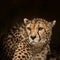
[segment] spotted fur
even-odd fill
[[[52,33],[52,29],[55,24],[56,21],[55,20],[51,22],[49,22],[45,20],[40,18],[31,20],[25,18],[24,20],[24,24],[23,25],[18,27],[18,29],[15,25],[13,28],[13,31],[12,29],[10,34],[9,32],[7,39],[4,39],[7,41],[4,43],[8,56],[10,56],[12,60],[46,60],[47,56],[50,51],[50,46],[49,46],[51,38]]]

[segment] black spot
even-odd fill
[[[10,45],[12,45],[11,42]]]
[[[30,49],[27,49],[28,52]]]
[[[25,51],[24,49],[23,51]]]
[[[20,58],[20,56],[17,57]]]
[[[25,58],[25,56],[22,56],[22,58]]]
[[[27,53],[30,54],[30,52]]]
[[[44,57],[42,54],[42,59]]]
[[[25,53],[23,54],[27,55],[27,53]]]
[[[21,45],[20,47],[22,47]]]
[[[21,50],[19,49],[18,49],[19,51]]]
[[[19,54],[21,54],[20,52]]]
[[[37,56],[39,56],[38,54]]]
[[[24,52],[22,51],[21,51],[22,53]]]
[[[23,39],[23,37],[21,37],[19,38]]]
[[[14,55],[17,56],[17,54]]]
[[[17,43],[19,39],[17,37]]]
[[[44,54],[44,52],[41,53]]]

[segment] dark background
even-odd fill
[[[41,17],[40,18],[48,19],[46,20],[50,21],[56,20],[57,21],[55,27],[53,29],[53,34],[51,44],[52,48],[51,46],[52,52],[53,50],[56,51],[58,54],[60,50],[60,1],[56,0],[1,0],[0,3],[1,4],[0,7],[0,35],[8,31],[6,30],[16,23],[22,23],[23,18],[25,18],[25,17],[29,19]]]

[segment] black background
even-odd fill
[[[56,20],[56,24],[54,28],[53,29],[53,34],[51,44],[52,48],[51,46],[52,50],[53,50],[57,52],[58,54],[60,50],[60,1],[56,0],[1,0],[0,3],[1,4],[0,7],[0,35],[7,31],[8,27],[9,28],[16,23],[22,23],[23,18],[28,18],[29,19],[36,18],[40,18],[38,17],[46,19],[49,21],[51,21]]]

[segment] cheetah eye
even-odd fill
[[[31,30],[31,28],[29,27],[26,28],[29,30]]]
[[[44,28],[40,27],[39,26],[38,30],[42,30]]]

